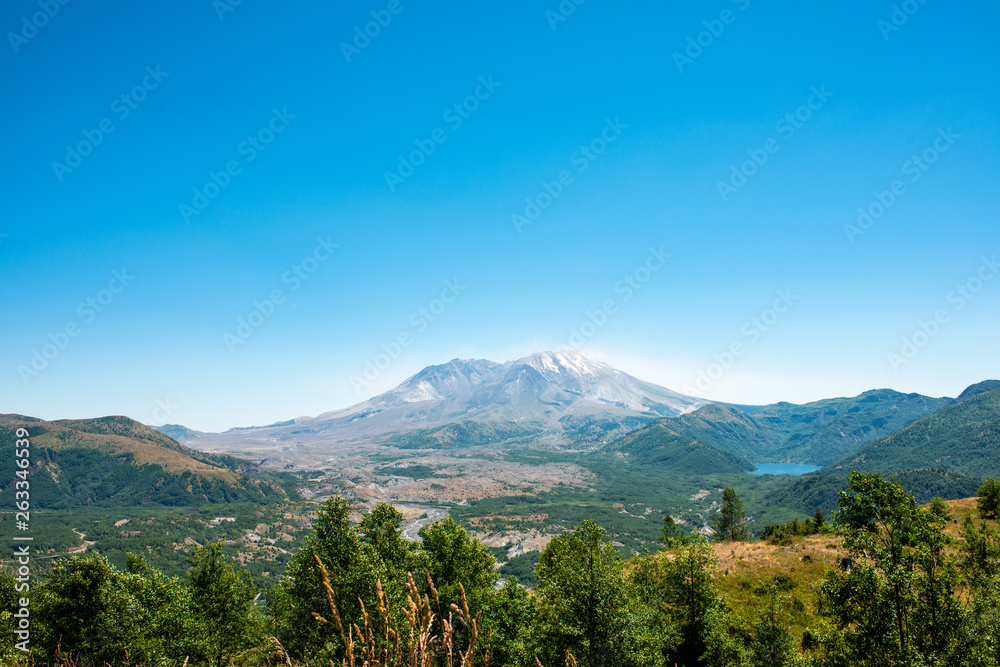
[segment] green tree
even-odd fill
[[[437,623],[448,619],[452,611],[452,605],[462,608],[462,593],[464,589],[470,613],[474,616],[488,606],[494,593],[499,576],[495,568],[495,558],[486,546],[472,536],[453,519],[447,518],[423,527],[419,530],[418,556],[422,575],[418,579],[417,583],[423,593],[429,595],[437,616]],[[460,642],[464,640],[466,629],[460,626],[455,629]],[[429,589],[432,582],[435,589]]]
[[[13,575],[6,572],[0,572],[0,634],[0,663],[7,664],[18,653],[15,644],[19,641],[14,633],[17,628],[17,619],[13,616],[20,610],[19,599],[24,596],[16,593],[16,582]],[[31,615],[32,610],[28,609]]]
[[[508,580],[501,589],[493,591],[486,603],[483,617],[480,623],[480,634],[483,645],[490,645],[490,665],[511,666],[529,664],[525,644],[525,635],[531,622],[531,606],[527,590],[512,580]]]
[[[749,521],[742,500],[738,495],[735,490],[729,487],[725,487],[723,492],[722,505],[720,510],[713,519],[716,538],[721,541],[743,541],[749,539],[750,534],[749,527]]]
[[[661,535],[659,539],[666,549],[671,549],[686,545],[690,542],[690,538],[682,528],[668,512],[663,517],[663,523]]]
[[[50,659],[58,645],[64,653],[76,656],[80,665],[122,664],[127,655],[133,663],[157,663],[180,660],[198,650],[199,632],[188,613],[190,599],[184,586],[178,578],[168,578],[150,567],[140,558],[129,554],[129,568],[123,572],[111,565],[106,558],[95,552],[82,557],[77,556],[55,563],[50,574],[37,590],[37,616],[42,622],[39,627],[37,647]]]
[[[376,585],[378,580],[389,580],[388,571],[371,544],[364,542],[350,521],[350,510],[346,499],[330,498],[319,508],[313,531],[285,568],[287,579],[270,594],[269,605],[273,617],[272,630],[290,653],[317,661],[341,660],[343,649],[340,639],[315,620],[313,613],[328,617],[330,612],[317,558],[322,562],[328,573],[334,601],[345,627],[363,624],[361,600],[371,609],[375,609]]]
[[[758,615],[751,634],[751,662],[755,665],[765,665],[769,667],[784,667],[796,664],[798,657],[785,621],[781,614],[782,606],[776,586],[772,584],[767,591],[767,603]]]
[[[650,632],[649,617],[633,587],[625,578],[624,564],[618,551],[604,539],[604,531],[593,521],[587,520],[577,528],[552,539],[540,556],[536,571],[535,607],[529,641],[530,655],[545,665],[562,665],[569,651],[580,666],[630,666],[663,664],[663,639]]]
[[[247,571],[239,572],[224,557],[221,544],[213,543],[197,549],[186,560],[192,566],[186,578],[191,598],[191,610],[203,629],[204,643],[208,665],[222,665],[237,654],[263,644],[263,618],[255,604],[256,590]]]
[[[718,557],[706,541],[700,539],[681,549],[671,558],[664,561],[661,604],[679,633],[679,639],[668,653],[668,664],[691,665],[732,663],[737,660],[739,652],[727,636],[726,608],[715,590],[714,579],[718,569]]]
[[[402,537],[403,516],[395,507],[387,503],[379,503],[371,512],[363,516],[357,528],[363,542],[371,547],[374,556],[384,564],[388,580],[382,582],[384,586],[403,586],[406,581],[406,573],[416,570],[414,547]]]
[[[929,508],[930,512],[942,520],[947,520],[951,519],[951,515],[947,505],[943,499],[939,496],[934,496],[931,501]]]
[[[964,610],[956,595],[957,569],[954,560],[945,551],[945,542],[939,519],[916,504],[912,496],[897,483],[872,475],[851,473],[849,492],[841,492],[836,520],[854,565],[849,573],[830,573],[820,585],[824,612],[832,619],[839,632],[826,645],[850,665],[862,665],[965,664],[952,661],[961,655],[961,631],[964,621]]]
[[[978,491],[978,508],[980,515],[984,518],[995,518],[1000,508],[1000,481],[995,477],[990,477],[981,485]]]

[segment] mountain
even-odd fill
[[[888,389],[879,389],[865,392],[855,397],[834,398],[798,405],[783,402],[767,406],[752,413],[757,422],[773,429],[781,438],[780,445],[763,453],[770,459],[782,462],[805,463],[822,466],[834,463],[868,443],[888,435],[916,420],[943,408],[951,402],[951,398],[933,398],[914,393],[906,394]]]
[[[511,362],[501,363],[478,359],[468,360],[455,359],[445,364],[427,367],[393,389],[348,408],[266,427],[233,429],[223,434],[206,434],[189,441],[201,449],[245,450],[254,447],[305,447],[317,451],[334,444],[381,443],[412,447],[448,447],[505,442],[528,442],[564,446],[592,446],[604,443],[659,417],[680,415],[708,403],[636,378],[584,354],[566,351],[537,353]]]
[[[27,429],[30,446],[30,476],[32,507],[39,509],[69,508],[84,505],[129,506],[146,503],[169,505],[191,505],[235,501],[267,502],[286,496],[286,491],[267,479],[256,479],[265,475],[260,466],[231,456],[202,453],[184,446],[167,436],[126,417],[116,416],[93,419],[48,421],[20,415],[0,415],[0,444],[9,452],[14,452],[18,429]],[[12,455],[0,458],[0,502],[13,503],[17,469]]]
[[[836,464],[797,479],[790,485],[769,495],[764,502],[769,505],[791,507],[810,513],[816,509],[828,510],[836,507],[838,492],[846,486],[846,479],[852,471],[877,473],[895,478],[921,502],[928,502],[932,497],[959,498],[975,495],[983,477],[1000,474],[1000,381],[988,380],[971,386],[940,410],[915,421],[888,436],[871,443]]]
[[[193,441],[205,435],[205,433],[191,429],[181,425],[175,424],[165,424],[157,426],[150,426],[148,427],[177,441]]]
[[[836,465],[835,469],[883,473],[888,474],[919,468],[933,468],[953,471],[976,477],[1000,475],[1000,383],[992,380],[971,387],[942,410],[915,421],[887,437],[868,445]]]
[[[606,451],[625,455],[630,462],[661,467],[678,474],[697,475],[749,472],[755,469],[754,465],[745,457],[718,448],[670,429],[672,421],[664,418],[608,444]]]
[[[750,459],[756,463],[784,462],[789,463],[805,463],[823,466],[835,463],[868,443],[885,436],[920,418],[939,410],[953,402],[948,398],[934,398],[882,389],[865,392],[855,397],[827,399],[800,405],[783,402],[756,408],[749,412],[732,405],[710,404],[688,413],[664,420],[672,431]]]

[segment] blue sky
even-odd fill
[[[340,408],[389,388],[425,365],[464,356],[501,360],[572,345],[639,377],[715,399],[749,403],[810,400],[883,386],[941,396],[1000,373],[997,219],[1000,212],[1000,45],[995,38],[1000,9],[993,3],[768,3],[749,0],[687,3],[521,2],[490,5],[412,0],[269,5],[257,0],[101,3],[15,0],[4,5],[0,82],[5,93],[1,177],[7,205],[0,231],[0,275],[5,295],[0,332],[0,410],[51,418],[125,414],[148,423],[170,421],[210,431]]]

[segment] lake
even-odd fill
[[[820,467],[806,464],[755,464],[758,469],[749,474],[762,475],[778,475],[782,474],[795,475],[800,475],[815,471],[820,469]]]

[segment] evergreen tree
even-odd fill
[[[255,603],[256,591],[247,571],[238,572],[225,558],[221,544],[213,543],[197,549],[186,559],[192,566],[187,576],[191,599],[191,609],[203,629],[208,665],[221,665],[239,653],[263,644],[263,619]]]
[[[749,521],[742,502],[736,491],[729,487],[725,487],[723,492],[722,507],[714,518],[714,528],[716,532],[716,539],[722,541],[743,541],[749,539],[750,535],[749,526]]]
[[[327,617],[331,614],[317,559],[322,562],[328,574],[334,602],[345,628],[363,624],[361,600],[370,608],[375,608],[377,580],[389,580],[388,570],[372,545],[362,539],[350,521],[350,510],[346,499],[330,498],[319,509],[313,532],[292,558],[286,568],[287,579],[270,594],[269,606],[274,617],[273,630],[285,647],[295,655],[318,661],[340,661],[343,651],[340,638],[315,620],[314,613]]]

